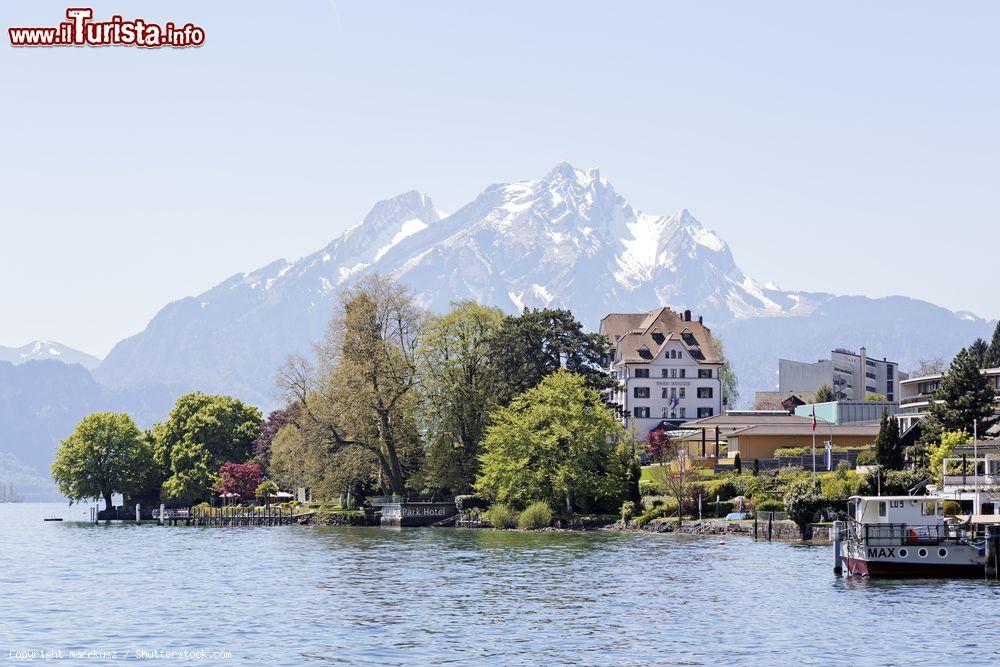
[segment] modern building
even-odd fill
[[[692,320],[690,309],[680,313],[663,307],[644,313],[612,313],[602,319],[599,332],[608,338],[610,349],[607,369],[619,386],[609,394],[609,401],[621,411],[625,425],[640,439],[645,439],[650,431],[658,427],[675,428],[685,421],[721,414],[723,407],[722,387],[720,373],[722,362],[709,328],[704,325],[702,319]]]
[[[899,404],[879,401],[835,401],[826,403],[806,404],[795,408],[794,414],[804,417],[811,417],[814,413],[818,420],[840,425],[853,424],[880,424],[884,412],[888,412],[889,416],[895,416],[899,409]]]
[[[938,495],[958,502],[963,512],[975,515],[1000,515],[1000,440],[988,440],[978,443],[975,447],[970,445],[956,448],[952,455],[943,459],[941,484],[927,487],[933,495]]]
[[[868,356],[866,348],[862,347],[859,354],[842,348],[833,350],[829,359],[821,359],[813,363],[779,359],[779,392],[815,392],[824,384],[830,386],[838,400],[863,401],[871,394],[883,395],[888,402],[896,402],[900,396],[898,383],[907,377],[899,372],[898,363],[874,359]]]
[[[693,456],[716,457],[716,453],[721,451],[720,445],[727,445],[729,434],[756,426],[772,426],[779,425],[811,427],[813,419],[790,414],[787,410],[770,411],[766,410],[754,410],[728,411],[717,415],[683,423],[674,437],[680,438],[688,444],[689,454]]]
[[[934,394],[941,386],[943,374],[936,374],[904,379],[900,384],[900,407],[896,415],[900,423],[900,429],[904,432],[926,416]],[[997,391],[997,411],[1000,412],[1000,367],[990,369],[984,369],[980,372],[987,377],[987,382]]]

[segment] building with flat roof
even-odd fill
[[[888,402],[896,402],[899,397],[899,383],[907,375],[899,373],[898,363],[874,359],[868,356],[866,348],[862,347],[859,354],[842,348],[833,350],[829,358],[810,363],[783,359],[779,359],[779,392],[816,392],[822,385],[828,385],[839,400],[864,401],[871,395],[883,395]]]
[[[663,307],[644,313],[610,313],[601,320],[600,333],[607,337],[610,349],[607,370],[618,383],[617,388],[609,393],[609,401],[620,410],[625,424],[638,439],[646,439],[650,430],[663,427],[675,428],[689,419],[710,417],[721,413],[723,408],[722,387],[720,373],[722,362],[710,330],[699,318],[693,321],[690,309],[680,313]]]
[[[943,373],[903,379],[900,384],[900,406],[896,416],[900,424],[901,431],[906,431],[927,415],[930,404],[934,399],[934,394],[941,386]],[[1000,367],[980,370],[997,394],[996,410],[1000,414]]]
[[[727,434],[729,457],[734,457],[738,452],[743,461],[773,459],[775,451],[780,448],[803,447],[811,447],[814,436],[818,448],[822,448],[828,440],[833,447],[860,447],[873,444],[879,430],[878,424],[868,425],[837,425],[819,421],[814,431],[811,418],[804,424],[758,424]]]
[[[814,413],[819,420],[835,424],[880,424],[884,412],[894,417],[899,409],[899,404],[879,401],[835,401],[823,403],[809,404],[796,407],[794,412],[797,416],[809,417]]]

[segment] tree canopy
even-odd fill
[[[481,473],[476,485],[478,491],[492,500],[522,508],[537,500],[544,500],[554,507],[565,507],[568,513],[574,507],[591,508],[598,505],[617,510],[627,486],[627,467],[632,451],[627,432],[611,413],[597,391],[588,386],[585,377],[560,369],[543,379],[538,385],[515,397],[509,406],[497,410],[493,415],[482,446]]]
[[[488,415],[496,404],[492,383],[488,353],[488,342],[498,331],[505,317],[500,309],[481,306],[472,301],[461,301],[446,315],[431,318],[422,333],[419,350],[420,390],[420,413],[427,450],[420,481],[423,487],[450,491],[457,494],[468,493],[478,473],[478,449],[485,432]]]
[[[894,417],[890,416],[888,410],[883,410],[880,427],[875,443],[875,451],[877,464],[888,470],[898,470],[904,467],[904,448],[900,439],[899,423]]]
[[[165,498],[193,502],[203,499],[213,487],[214,472],[227,462],[244,462],[252,456],[254,440],[260,435],[261,415],[259,410],[229,396],[208,395],[197,392],[181,396],[165,422],[154,429],[156,456],[165,478],[161,492]]]
[[[145,478],[153,467],[153,456],[148,442],[128,415],[108,412],[90,414],[80,422],[73,433],[61,443],[52,466],[52,475],[60,492],[71,500],[77,500],[104,498],[106,510],[112,507],[112,494],[117,493],[130,496],[142,489],[145,484]]]
[[[975,358],[967,349],[963,349],[956,356],[942,379],[940,388],[934,395],[934,399],[929,408],[929,423],[925,433],[929,441],[938,440],[941,431],[973,431],[973,423],[981,436],[999,420],[994,414],[994,404],[996,400],[996,391],[980,371],[980,367]]]
[[[993,334],[985,359],[985,367],[992,368],[1000,367],[1000,322],[998,322]]]
[[[545,378],[562,368],[582,376],[590,387],[600,390],[613,386],[612,378],[603,370],[609,345],[607,339],[601,334],[584,332],[582,325],[568,309],[525,309],[520,316],[507,316],[488,342],[488,356],[491,366],[494,396],[500,405],[506,405],[517,395],[536,386]]]
[[[379,483],[391,493],[404,494],[408,480],[419,463],[420,439],[416,420],[417,350],[420,332],[426,317],[408,289],[386,277],[371,274],[340,293],[340,312],[332,321],[327,337],[317,349],[319,364],[315,367],[301,359],[289,360],[278,381],[301,410],[302,437],[331,456],[346,456],[362,467],[373,462],[378,468]]]
[[[823,403],[836,401],[837,398],[832,389],[828,384],[822,384],[816,392],[814,398],[814,403]]]

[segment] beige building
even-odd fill
[[[814,432],[811,418],[802,418],[806,423],[788,423],[758,424],[731,432],[725,437],[728,441],[728,455],[731,459],[738,452],[742,461],[747,462],[756,459],[773,459],[775,451],[780,448],[793,447],[811,447],[814,435],[818,452],[822,451],[826,441],[830,441],[834,447],[859,447],[873,444],[879,430],[879,424],[865,425],[836,425],[825,422],[819,422]]]
[[[608,398],[623,411],[625,424],[638,439],[646,439],[648,432],[666,422],[673,428],[690,419],[710,417],[721,413],[723,408],[722,387],[720,376],[722,364],[710,331],[700,319],[692,321],[691,310],[680,313],[662,307],[645,313],[611,313],[601,320],[600,333],[607,337],[611,348],[607,370],[618,383],[618,387]]]

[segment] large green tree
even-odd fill
[[[262,417],[258,409],[229,396],[209,395],[197,392],[180,397],[166,421],[153,429],[157,459],[165,477],[162,487],[163,498],[192,502],[204,499],[214,485],[213,473],[228,461],[242,463],[253,456],[253,443],[260,434]]]
[[[314,366],[301,359],[290,359],[280,374],[279,383],[300,407],[299,423],[304,437],[331,457],[347,454],[351,460],[361,459],[378,467],[378,481],[384,489],[396,494],[405,494],[408,481],[419,463],[421,444],[416,420],[417,352],[419,337],[426,315],[407,288],[385,276],[370,275],[340,293],[340,310],[332,321],[327,337],[317,348],[318,363]]]
[[[506,405],[517,395],[536,386],[546,377],[562,368],[583,376],[590,387],[600,390],[612,387],[613,382],[604,369],[608,347],[608,340],[599,334],[584,332],[581,324],[568,309],[525,309],[519,317],[508,316],[488,342],[488,351],[494,388],[494,395],[499,404]]]
[[[876,460],[879,465],[888,470],[897,470],[902,469],[904,462],[904,448],[900,440],[900,433],[898,421],[893,417],[889,415],[888,410],[883,410],[880,427],[875,443]]]
[[[986,354],[985,366],[989,368],[995,368],[1000,367],[1000,322],[998,322],[993,334],[992,339]]]
[[[148,442],[128,415],[108,412],[90,414],[80,422],[73,433],[61,443],[52,466],[52,475],[60,492],[71,500],[104,498],[106,510],[112,507],[112,493],[120,493],[130,498],[143,487],[154,466],[153,455]]]
[[[823,403],[836,401],[837,399],[831,387],[827,384],[822,384],[816,392],[813,400],[816,403]]]
[[[942,379],[940,388],[934,395],[934,401],[930,404],[928,421],[923,440],[927,442],[937,442],[942,431],[973,431],[973,423],[981,436],[999,420],[994,413],[996,398],[996,391],[980,371],[980,367],[975,358],[967,349],[962,349],[956,356]]]
[[[971,356],[979,368],[988,368],[988,361],[989,345],[983,338],[977,338],[970,346],[968,349]]]
[[[561,370],[546,377],[536,386],[515,397],[510,405],[495,411],[482,446],[481,472],[475,488],[492,500],[522,508],[537,500],[545,500],[553,507],[592,509],[595,505],[616,509],[627,491],[627,467],[633,450],[626,431],[608,409],[599,393],[588,386],[584,376]]]
[[[421,482],[424,487],[447,490],[457,494],[468,492],[475,480],[478,469],[478,449],[485,432],[487,417],[495,404],[490,373],[487,343],[504,321],[504,313],[499,309],[482,306],[472,301],[461,301],[445,316],[431,318],[422,333],[419,350],[420,390],[420,416],[425,435],[427,451],[422,470]]]

